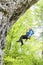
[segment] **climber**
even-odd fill
[[[31,38],[31,37],[34,33],[34,31],[30,28],[28,32],[26,32],[26,35],[22,35],[17,42],[21,42],[21,46],[24,44],[22,39],[26,39],[26,40]]]

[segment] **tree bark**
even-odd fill
[[[8,32],[11,27],[18,19],[21,15],[25,13],[25,11],[29,8],[34,4],[39,1],[37,0],[0,0],[0,65],[3,65],[3,55],[4,51],[3,51],[5,43],[6,36]]]

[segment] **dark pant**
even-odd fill
[[[18,41],[16,42],[21,42],[21,46],[22,45],[24,44],[22,39],[26,39],[27,41],[28,37],[26,35],[22,35]]]

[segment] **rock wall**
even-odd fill
[[[29,7],[30,9],[30,5],[31,6],[39,0],[0,0],[0,65],[3,65],[3,55],[4,51],[3,51],[5,43],[6,37],[7,34],[11,27],[18,19],[23,13],[24,15],[24,13]]]

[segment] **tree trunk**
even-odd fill
[[[0,65],[3,65],[3,55],[4,51],[3,51],[5,43],[5,41],[7,33],[11,27],[18,19],[22,14],[24,14],[25,11],[29,8],[35,3],[39,0],[0,0]]]

